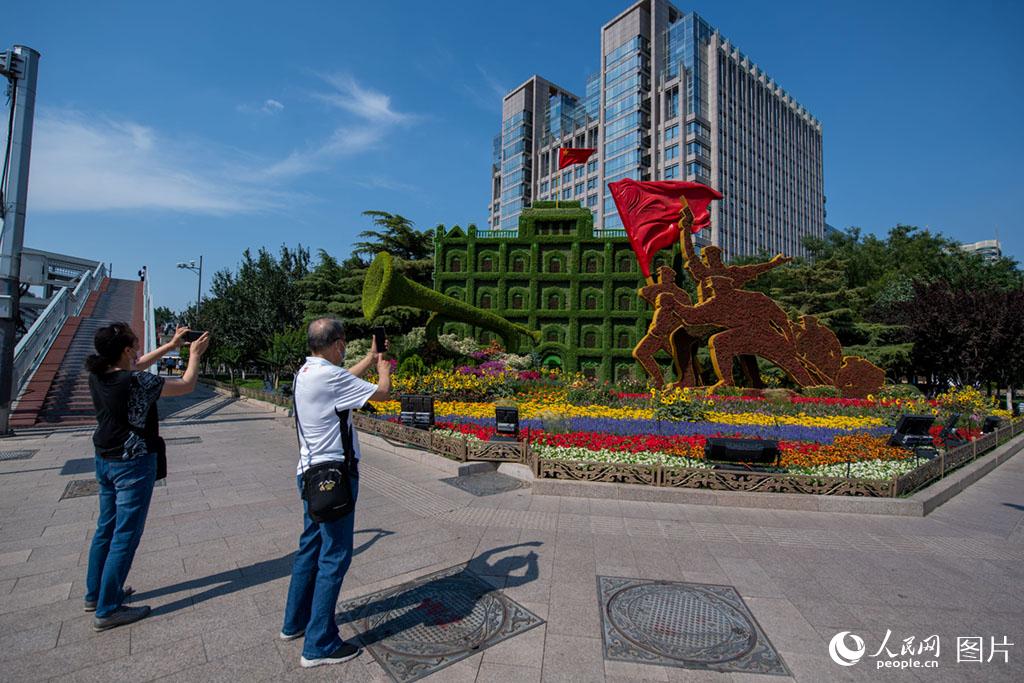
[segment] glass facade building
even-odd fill
[[[621,236],[621,223],[607,188],[608,183],[628,177],[640,180],[676,179],[703,182],[723,192],[725,199],[714,204],[712,228],[697,236],[699,244],[717,243],[729,258],[769,251],[803,256],[802,237],[823,235],[825,219],[822,167],[822,125],[698,14],[681,12],[664,0],[640,0],[602,27],[600,69],[587,78],[582,98],[535,75],[504,97],[502,131],[495,144],[489,224],[492,230],[514,230],[521,210],[535,200],[576,200],[593,212],[595,235]],[[598,150],[588,164],[557,171],[558,147],[592,147]]]

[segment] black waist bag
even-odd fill
[[[318,523],[335,521],[344,517],[354,511],[354,501],[352,495],[348,468],[344,462],[333,461],[314,466],[304,471],[302,477],[303,488],[302,495],[307,504],[310,517]]]
[[[345,461],[331,461],[312,466],[302,471],[302,498],[307,504],[309,515],[314,521],[319,523],[336,521],[354,512],[355,502],[352,495],[350,479],[351,475],[349,463],[353,461],[354,451],[351,429],[348,424],[348,411],[337,412],[342,439]],[[293,409],[300,448],[304,439],[298,414],[297,401],[293,393]]]

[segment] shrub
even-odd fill
[[[841,392],[837,387],[829,385],[820,385],[816,386],[805,387],[800,391],[804,396],[816,398],[822,398],[841,397]]]
[[[769,403],[780,405],[789,405],[792,393],[789,389],[775,388],[768,388],[763,390],[762,394]]]
[[[878,394],[878,398],[892,399],[901,398],[910,398],[915,399],[923,397],[923,393],[914,384],[902,383],[900,384],[888,384],[882,387]]]
[[[426,374],[427,370],[426,365],[418,355],[414,354],[408,356],[399,364],[397,374],[411,376]]]
[[[721,386],[714,389],[714,394],[718,396],[731,397],[738,397],[743,396],[746,389],[740,387],[730,386]]]

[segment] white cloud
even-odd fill
[[[394,110],[391,105],[390,97],[382,93],[364,88],[349,75],[344,74],[322,75],[323,80],[333,87],[333,91],[313,94],[316,98],[338,108],[349,112],[368,122],[380,125],[396,124],[409,121],[412,116]]]
[[[30,206],[33,211],[83,211],[133,209],[162,209],[196,213],[238,213],[269,208],[272,204],[258,189],[236,183],[178,141],[164,139],[153,129],[134,122],[94,118],[63,110],[43,110],[37,119],[34,132],[30,182]]]
[[[285,108],[283,104],[277,100],[271,98],[266,100],[265,100],[260,110],[265,113],[272,114],[282,111]]]
[[[339,159],[364,152],[380,145],[395,127],[413,122],[416,116],[395,110],[388,95],[362,87],[353,77],[343,74],[320,76],[332,89],[326,92],[315,92],[311,94],[313,98],[356,117],[356,121],[339,124],[326,139],[302,150],[295,150],[282,160],[271,164],[258,173],[259,177],[267,179],[279,179],[306,174],[329,167]]]
[[[143,209],[170,210],[189,213],[225,214],[272,210],[297,199],[298,194],[280,189],[291,179],[314,172],[330,170],[340,160],[380,146],[395,127],[416,120],[413,115],[396,111],[387,95],[360,86],[352,77],[338,75],[322,77],[332,90],[312,94],[315,98],[344,113],[325,137],[275,160],[213,144],[171,138],[150,127],[133,121],[91,116],[68,110],[41,110],[37,117],[34,138],[29,201],[32,211],[89,211]],[[258,111],[272,115],[285,109],[280,100],[266,99]],[[251,114],[257,109],[242,105],[238,110]]]

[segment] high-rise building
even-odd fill
[[[821,124],[752,61],[697,14],[682,12],[664,0],[640,0],[601,28],[601,68],[587,79],[583,98],[536,75],[504,96],[502,130],[494,141],[489,227],[496,231],[515,231],[520,212],[534,200],[577,200],[593,212],[595,236],[622,236],[622,228],[607,184],[626,177],[641,180],[693,180],[719,189],[726,197],[712,205],[712,227],[696,237],[699,244],[719,244],[728,258],[768,251],[804,256],[803,236],[822,237],[825,223]],[[558,147],[592,147],[598,150],[587,164],[557,170]]]
[[[1002,257],[1001,244],[998,239],[992,239],[979,241],[972,243],[961,244],[961,249],[967,252],[980,255],[987,261],[997,261]]]

